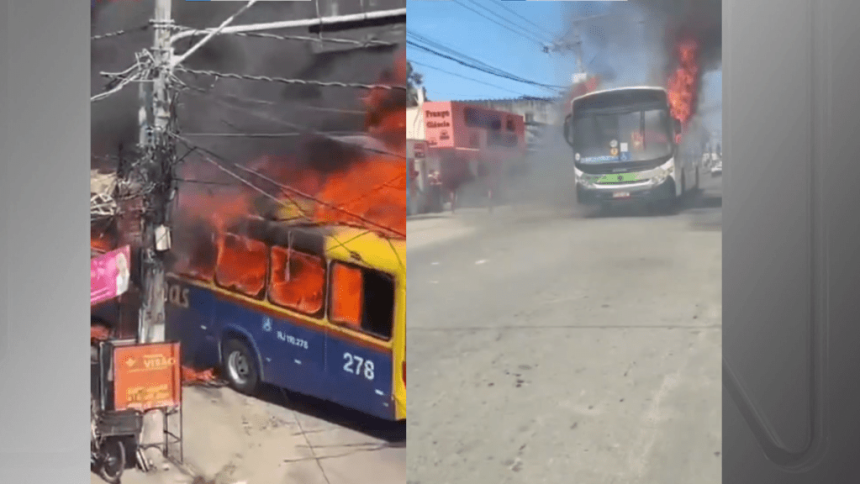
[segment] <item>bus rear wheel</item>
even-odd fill
[[[224,342],[222,362],[223,367],[222,372],[230,387],[240,393],[247,395],[252,395],[256,392],[259,381],[259,373],[255,361],[254,354],[245,342],[236,338],[232,338]]]

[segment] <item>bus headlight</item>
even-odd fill
[[[593,187],[593,182],[591,176],[586,174],[580,170],[574,167],[575,176],[575,180],[576,184],[581,186],[584,188],[589,188]]]
[[[659,185],[666,181],[670,177],[675,177],[675,165],[674,160],[669,160],[668,162],[660,166],[654,170],[654,176],[650,178],[653,185]]]
[[[588,175],[584,175],[577,178],[577,183],[584,188],[593,188],[595,184],[595,178]]]

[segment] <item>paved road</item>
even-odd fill
[[[410,484],[586,483],[591,484],[717,484],[721,482],[721,243],[718,181],[708,180],[705,192],[686,210],[675,216],[650,217],[621,213],[595,219],[550,206],[510,207],[490,215],[481,210],[466,210],[455,215],[408,221],[409,268],[409,420],[407,466]]]

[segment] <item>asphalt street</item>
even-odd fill
[[[653,217],[625,210],[599,217],[559,204],[533,204],[499,208],[492,214],[478,208],[408,221],[408,361],[409,405],[407,469],[410,484],[586,483],[591,484],[717,484],[721,482],[721,200],[719,180],[704,179],[704,192],[690,199],[679,214]]]

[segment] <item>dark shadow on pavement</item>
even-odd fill
[[[257,396],[261,400],[306,415],[318,418],[327,422],[385,441],[389,447],[401,448],[406,446],[406,422],[392,422],[369,416],[360,412],[340,406],[334,403],[264,385]]]

